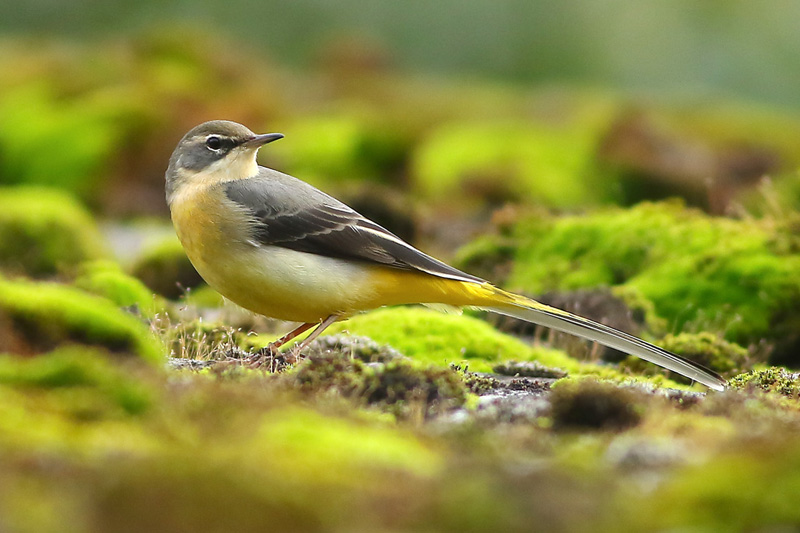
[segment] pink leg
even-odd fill
[[[318,327],[307,337],[302,341],[292,348],[297,351],[297,354],[306,347],[324,331],[328,327],[342,317],[339,315],[330,315],[318,325]]]
[[[269,346],[273,351],[277,352],[277,349],[286,343],[290,341],[306,331],[315,325],[314,323],[304,323],[299,326],[285,335],[269,344]]]

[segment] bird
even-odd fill
[[[300,323],[295,329],[270,344],[274,351],[308,330],[315,328],[303,341],[293,344],[298,353],[331,324],[365,311],[385,306],[412,304],[440,304],[486,310],[575,335],[633,355],[677,373],[719,392],[726,389],[726,381],[714,371],[627,333],[503,289],[431,257],[333,197],[299,179],[256,163],[260,147],[285,137],[279,133],[257,134],[239,123],[215,119],[192,128],[180,140],[170,158],[165,175],[166,198],[175,231],[192,265],[212,288],[241,307],[269,317]]]

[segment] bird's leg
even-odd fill
[[[282,337],[271,343],[263,350],[256,353],[251,359],[250,366],[261,367],[265,362],[266,357],[264,354],[265,351],[269,353],[270,360],[274,361],[274,358],[280,353],[279,348],[316,325],[313,323],[304,323]],[[285,355],[286,362],[291,364],[296,362],[301,351],[306,347],[328,327],[342,317],[339,315],[330,315],[318,324],[311,334],[302,341],[294,345]]]
[[[268,356],[271,361],[274,361],[275,356],[279,355],[279,348],[285,344],[303,333],[315,325],[314,323],[303,323],[291,331],[280,338],[270,343],[263,349],[257,352],[250,357],[250,365],[252,366],[259,367],[263,365]]]
[[[321,322],[304,340],[294,345],[290,350],[292,359],[296,360],[300,354],[301,351],[305,348],[315,339],[328,327],[341,318],[341,315],[337,315],[330,315]]]
[[[304,323],[299,326],[293,330],[268,345],[270,351],[277,354],[279,348],[285,344],[303,333],[315,325],[314,323]]]

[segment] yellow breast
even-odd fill
[[[362,264],[292,250],[280,247],[259,245],[252,241],[246,212],[225,197],[222,187],[213,184],[181,188],[173,197],[171,204],[172,219],[178,236],[189,258],[197,270],[210,286],[235,303],[254,312],[291,321],[316,322],[332,314],[350,315],[364,309],[362,301],[373,300],[375,283],[368,267]]]

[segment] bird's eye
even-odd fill
[[[206,146],[212,150],[216,150],[221,149],[222,143],[221,139],[217,136],[213,135],[206,138]]]

